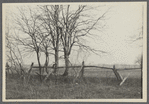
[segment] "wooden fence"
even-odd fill
[[[84,67],[88,68],[86,67],[90,68],[91,67],[95,68],[108,69],[114,69],[109,67],[96,66],[90,65],[88,66],[89,65],[85,66]],[[123,69],[119,68],[121,70],[130,70],[141,69],[139,68],[121,68]],[[83,67],[81,66],[70,66],[67,68],[78,68]],[[60,66],[57,68],[65,68],[65,66]],[[33,68],[39,68],[39,66],[33,66]],[[54,68],[50,66],[49,66],[46,68]],[[45,66],[41,66],[41,68],[45,68]],[[114,65],[113,64],[113,66],[114,66]]]
[[[84,68],[97,68],[104,69],[108,69],[113,71],[117,79],[117,80],[121,82],[120,85],[122,85],[128,77],[128,76],[124,78],[123,78],[117,70],[118,70],[118,69],[115,68],[115,65],[112,66],[114,67],[106,67],[100,66],[86,65],[85,67],[84,62],[83,60],[82,65],[78,66],[70,66],[67,68],[80,68],[81,69],[78,75],[79,76],[83,76],[84,70]],[[39,68],[39,66],[33,66],[34,63],[32,63],[28,72],[27,72],[29,75],[33,67],[34,68]],[[124,68],[120,69],[120,67],[119,70],[127,70],[131,70],[142,69],[140,68]],[[51,66],[44,67],[46,66],[41,66],[41,68],[53,68],[51,69],[55,68]],[[9,70],[11,69],[7,64],[6,68],[6,72],[7,70],[9,74]],[[21,74],[24,70],[22,68],[21,64],[20,63],[21,69]],[[51,73],[48,73],[45,79],[46,80],[50,74]],[[57,67],[60,68],[65,68],[65,66],[59,66],[61,67]]]
[[[120,81],[120,86],[123,84],[128,77],[128,76],[124,78],[120,75],[120,72],[119,74],[117,70],[119,70],[114,67],[116,66],[114,64],[113,67],[109,67],[95,66],[87,65],[89,66],[86,65],[85,67],[84,64],[80,65],[82,66],[69,66],[69,68],[81,68],[81,72],[80,70],[81,73],[82,69],[84,70],[84,68],[87,68],[88,67],[89,68],[93,67],[91,68],[95,68],[106,69],[113,70],[114,73],[118,81]],[[141,69],[139,68],[123,68],[121,69],[120,70],[132,70]],[[38,66],[33,66],[33,68],[40,68]],[[65,68],[65,66],[59,66],[61,67],[57,67],[60,68]],[[50,66],[49,66],[46,68],[54,68]],[[41,68],[45,68],[45,66],[42,66]],[[83,67],[83,68],[82,68],[82,67]]]

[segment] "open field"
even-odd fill
[[[56,77],[52,76],[48,79],[46,83],[41,84],[38,78],[34,73],[35,69],[33,70],[32,75],[28,84],[23,84],[22,80],[19,78],[17,74],[7,76],[6,79],[6,99],[114,99],[132,99],[130,98],[140,99],[141,97],[141,89],[142,91],[141,82],[141,70],[137,69],[138,70],[119,70],[120,74],[124,77],[128,76],[128,72],[129,73],[129,77],[128,78],[122,86],[119,86],[120,81],[119,83],[116,78],[112,70],[106,69],[108,70],[102,69],[96,69],[90,68],[92,69],[87,68],[84,73],[85,79],[85,83],[83,80],[79,81],[79,79],[76,83],[72,83],[73,76],[68,76],[67,81],[65,77],[59,76],[57,77],[57,81],[55,84],[55,78]],[[63,73],[64,69],[59,69],[59,74]],[[74,72],[70,70],[70,75]]]

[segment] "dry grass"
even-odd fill
[[[6,99],[111,99],[115,98],[118,99],[129,98],[127,99],[134,98],[141,98],[141,81],[140,72],[139,70],[125,71],[121,71],[119,72],[123,75],[121,76],[127,76],[128,73],[132,73],[131,74],[126,81],[122,86],[119,86],[120,81],[119,83],[116,79],[112,71],[108,70],[86,70],[85,73],[85,77],[86,83],[82,81],[82,83],[78,83],[81,81],[75,82],[77,83],[72,83],[73,77],[65,78],[61,76],[58,76],[56,84],[55,81],[55,77],[53,76],[45,83],[41,84],[37,76],[33,74],[29,83],[24,85],[21,80],[18,76],[17,74],[7,76],[6,81]]]

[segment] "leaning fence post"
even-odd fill
[[[30,79],[31,74],[30,74],[32,70],[32,68],[34,64],[32,61],[30,68],[27,73],[27,85]]]
[[[118,80],[122,81],[122,79],[120,75],[117,71],[117,69],[115,69],[115,65],[113,65],[113,69],[112,69],[117,79]]]
[[[80,82],[82,79],[86,84],[86,81],[84,77],[84,62],[83,60],[80,72],[79,71],[78,76],[77,74],[73,81],[73,84],[78,78]]]

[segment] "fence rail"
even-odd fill
[[[113,66],[112,68],[108,67],[94,66],[84,66],[86,69],[86,67],[91,68],[89,67],[95,68],[108,69],[113,69]],[[142,69],[140,68],[117,68],[115,69],[126,70],[131,70]],[[70,66],[67,68],[80,68],[82,66]],[[39,68],[39,66],[33,66],[33,68]],[[65,66],[59,66],[61,67],[57,67],[60,68],[65,68]],[[45,66],[41,66],[41,68],[46,68]],[[47,68],[52,68],[54,67],[48,66]]]

